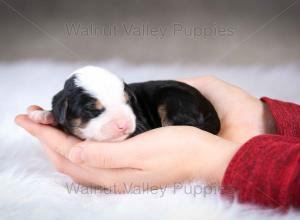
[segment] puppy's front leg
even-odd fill
[[[28,117],[33,121],[37,123],[49,125],[55,125],[55,123],[53,115],[52,115],[51,111],[41,110],[35,110],[28,113]]]

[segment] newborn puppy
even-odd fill
[[[164,126],[177,125],[190,125],[217,135],[220,129],[220,122],[217,114],[211,103],[196,89],[184,83],[169,80],[165,81],[153,81],[129,84],[125,83],[115,75],[106,70],[96,67],[88,66],[83,68],[76,70],[65,83],[64,88],[53,97],[51,111],[35,111],[29,114],[29,117],[35,121],[40,122],[44,120],[52,114],[57,126],[67,132],[75,135],[82,139],[90,139],[110,142],[117,141],[121,141],[127,138],[152,129]]]

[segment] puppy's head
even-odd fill
[[[58,125],[67,131],[83,139],[91,139],[101,141],[120,141],[125,139],[136,130],[136,119],[132,109],[129,104],[130,100],[134,98],[125,83],[115,75],[103,69],[96,67],[89,66],[76,70],[65,83],[63,90],[62,90],[54,96],[52,103],[52,112]]]

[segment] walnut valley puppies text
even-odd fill
[[[221,191],[227,190],[225,191],[229,193],[233,193],[233,188],[229,186],[225,187],[210,185],[204,185],[199,183],[189,184],[181,184],[179,183],[171,185],[167,187],[166,186],[162,187],[154,186],[148,183],[142,183],[142,187],[138,187],[133,184],[124,184],[124,189],[125,189],[124,193],[134,195],[153,195],[159,198],[163,198],[165,195],[170,194],[168,195],[183,194],[188,195],[192,197],[206,197],[219,195]],[[69,194],[95,195],[99,194],[111,194],[116,192],[117,186],[113,184],[111,187],[107,188],[91,186],[84,186],[79,184],[73,183],[65,183],[65,188]]]
[[[235,28],[231,26],[227,26],[214,24],[210,25],[202,25],[198,24],[188,25],[177,23],[166,25],[135,24],[131,23],[115,24],[98,24],[92,23],[88,24],[74,23],[65,24],[65,35],[68,37],[88,37],[92,38],[103,37],[109,38],[110,37],[129,37],[138,38],[140,37],[158,39],[162,39],[170,37],[180,37],[192,39],[204,39],[220,37],[230,37],[234,35]]]

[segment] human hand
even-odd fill
[[[43,125],[32,122],[26,115],[21,115],[16,118],[16,122],[36,137],[43,143],[50,158],[60,172],[64,173],[73,178],[77,182],[87,185],[96,185],[111,189],[115,191],[121,192],[125,191],[126,187],[143,187],[147,186],[152,187],[159,187],[189,180],[199,179],[209,183],[213,183],[220,184],[228,163],[238,148],[238,144],[228,141],[196,128],[187,126],[172,126],[155,129],[121,142],[113,143],[103,143],[87,141],[82,142],[72,136],[68,136],[62,132],[50,126]]]
[[[214,106],[220,118],[221,124],[221,129],[219,136],[227,140],[243,144],[248,140],[256,135],[268,133],[275,133],[275,127],[273,117],[267,107],[263,102],[249,94],[240,88],[212,76],[207,76],[203,77],[198,77],[180,80],[198,89]]]
[[[167,127],[153,130],[119,143],[107,143],[83,142],[52,127],[34,123],[25,116],[20,116],[16,118],[17,123],[33,134],[43,143],[48,154],[59,171],[71,176],[76,182],[99,185],[107,187],[114,182],[122,192],[120,181],[127,184],[129,180],[139,187],[142,182],[160,186],[193,179],[201,179],[207,182],[213,182],[220,183],[228,163],[238,148],[238,146],[257,134],[270,132],[272,128],[266,121],[265,107],[260,101],[238,88],[222,81],[211,77],[201,77],[184,81],[199,89],[214,105],[220,117],[222,126],[220,134],[221,138],[212,135],[192,127]],[[80,142],[80,148],[74,146]]]

